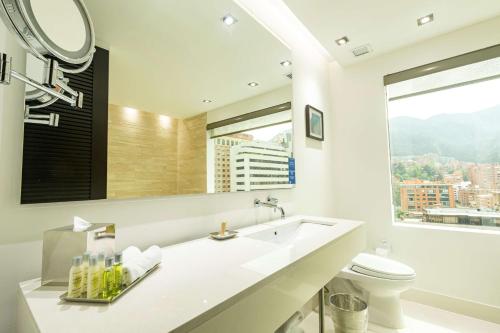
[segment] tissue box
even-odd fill
[[[115,224],[92,224],[89,228],[84,231],[78,232],[73,232],[73,226],[68,226],[45,231],[43,237],[42,277],[42,285],[56,285],[61,286],[68,285],[69,271],[71,267],[73,257],[82,255],[87,251],[97,255],[100,252],[104,252],[108,256],[113,254],[115,250]]]

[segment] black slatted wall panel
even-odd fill
[[[84,97],[83,109],[74,108],[64,102],[59,101],[46,108],[33,110],[33,113],[58,113],[60,117],[58,127],[35,124],[25,124],[24,133],[23,168],[21,204],[34,203],[101,199],[106,198],[107,136],[108,81],[109,55],[107,50],[97,49],[92,65],[84,72],[76,75],[66,74],[69,79],[69,84],[73,89],[83,92]]]

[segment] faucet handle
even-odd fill
[[[267,197],[267,202],[272,204],[276,204],[278,203],[278,199],[270,196]]]

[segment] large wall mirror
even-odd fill
[[[148,197],[184,194],[233,192],[257,190],[291,188],[295,183],[295,167],[292,142],[292,67],[290,50],[274,36],[231,0],[142,0],[84,0],[94,24],[97,51],[94,61],[99,61],[103,49],[109,57],[109,92],[107,96],[107,132],[105,197],[109,199]],[[50,131],[64,131],[64,121],[72,115],[60,114],[59,126]],[[44,201],[65,201],[63,196],[59,199]],[[91,170],[89,181],[94,182]]]

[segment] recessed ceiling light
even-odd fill
[[[210,103],[213,101],[208,99],[203,99],[202,102],[205,103]]]
[[[248,83],[248,86],[253,87],[255,87],[259,85],[259,83],[255,82],[252,82]]]
[[[346,36],[343,37],[336,40],[334,41],[340,46],[347,44],[349,41],[349,40]]]
[[[223,23],[228,26],[230,26],[238,22],[238,21],[235,17],[230,14],[226,14],[222,19]]]
[[[421,26],[431,22],[434,20],[434,16],[431,12],[431,14],[418,18],[417,21],[418,26]]]
[[[280,64],[284,67],[288,67],[292,65],[292,62],[288,60],[284,60],[286,61],[282,61]]]

